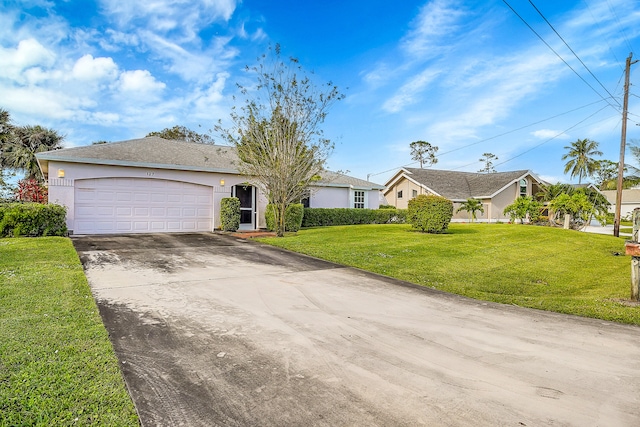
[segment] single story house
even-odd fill
[[[464,211],[454,213],[467,199],[473,198],[481,200],[485,213],[477,212],[478,221],[493,222],[510,219],[503,214],[504,208],[512,203],[520,196],[532,196],[539,192],[543,181],[530,171],[524,170],[490,173],[476,173],[414,168],[401,168],[386,184],[384,195],[388,203],[398,208],[407,208],[409,200],[421,194],[442,196],[454,202],[454,212],[453,221],[469,221],[469,213]]]
[[[640,188],[622,189],[621,206],[621,218],[631,218],[634,208],[640,208]],[[611,204],[609,208],[609,213],[615,213],[617,196],[617,190],[602,190],[601,192]]]
[[[248,182],[247,177],[239,174],[236,166],[238,159],[234,147],[192,143],[152,137],[57,150],[39,153],[36,157],[48,184],[50,202],[67,206],[67,225],[73,234],[101,234],[167,232],[195,232],[210,231],[220,227],[220,204],[223,197],[237,196],[241,203],[241,230],[253,230],[265,227],[264,210],[267,203],[267,198]],[[312,188],[305,204],[310,207],[341,208],[378,208],[380,192],[384,186],[328,171]]]

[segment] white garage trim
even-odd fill
[[[162,232],[200,232],[213,230],[213,187],[171,180],[136,178],[99,178],[76,180],[74,184],[74,215],[73,234],[106,234]]]

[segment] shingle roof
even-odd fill
[[[478,198],[491,196],[506,186],[528,174],[532,173],[527,170],[521,170],[505,172],[487,173],[477,173],[415,168],[405,168],[408,177],[425,186],[438,194],[451,200],[465,200],[473,197]]]
[[[236,165],[239,160],[233,147],[228,146],[212,145],[165,139],[157,137],[142,138],[110,143],[97,144],[38,153],[36,157],[45,169],[47,161],[62,161],[76,163],[81,163],[171,169],[229,173],[238,173]],[[326,172],[329,179],[318,181],[319,185],[344,187],[352,186],[361,188],[380,189],[384,188],[383,186],[345,175],[332,172]]]

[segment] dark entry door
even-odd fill
[[[234,188],[235,195],[240,201],[240,229],[255,229],[255,189],[253,186],[237,185]]]

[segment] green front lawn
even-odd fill
[[[139,422],[119,369],[117,360],[102,322],[77,255],[69,239],[51,237],[47,238],[28,238],[0,239],[0,426],[104,425],[123,426],[138,426]]]
[[[263,238],[258,240],[272,245],[441,290],[478,299],[640,325],[640,307],[625,305],[630,296],[630,257],[624,256],[624,240],[615,237],[547,227],[503,224],[458,224],[452,223],[447,234],[433,235],[412,231],[408,225],[377,225],[343,226],[307,229],[283,238]]]

